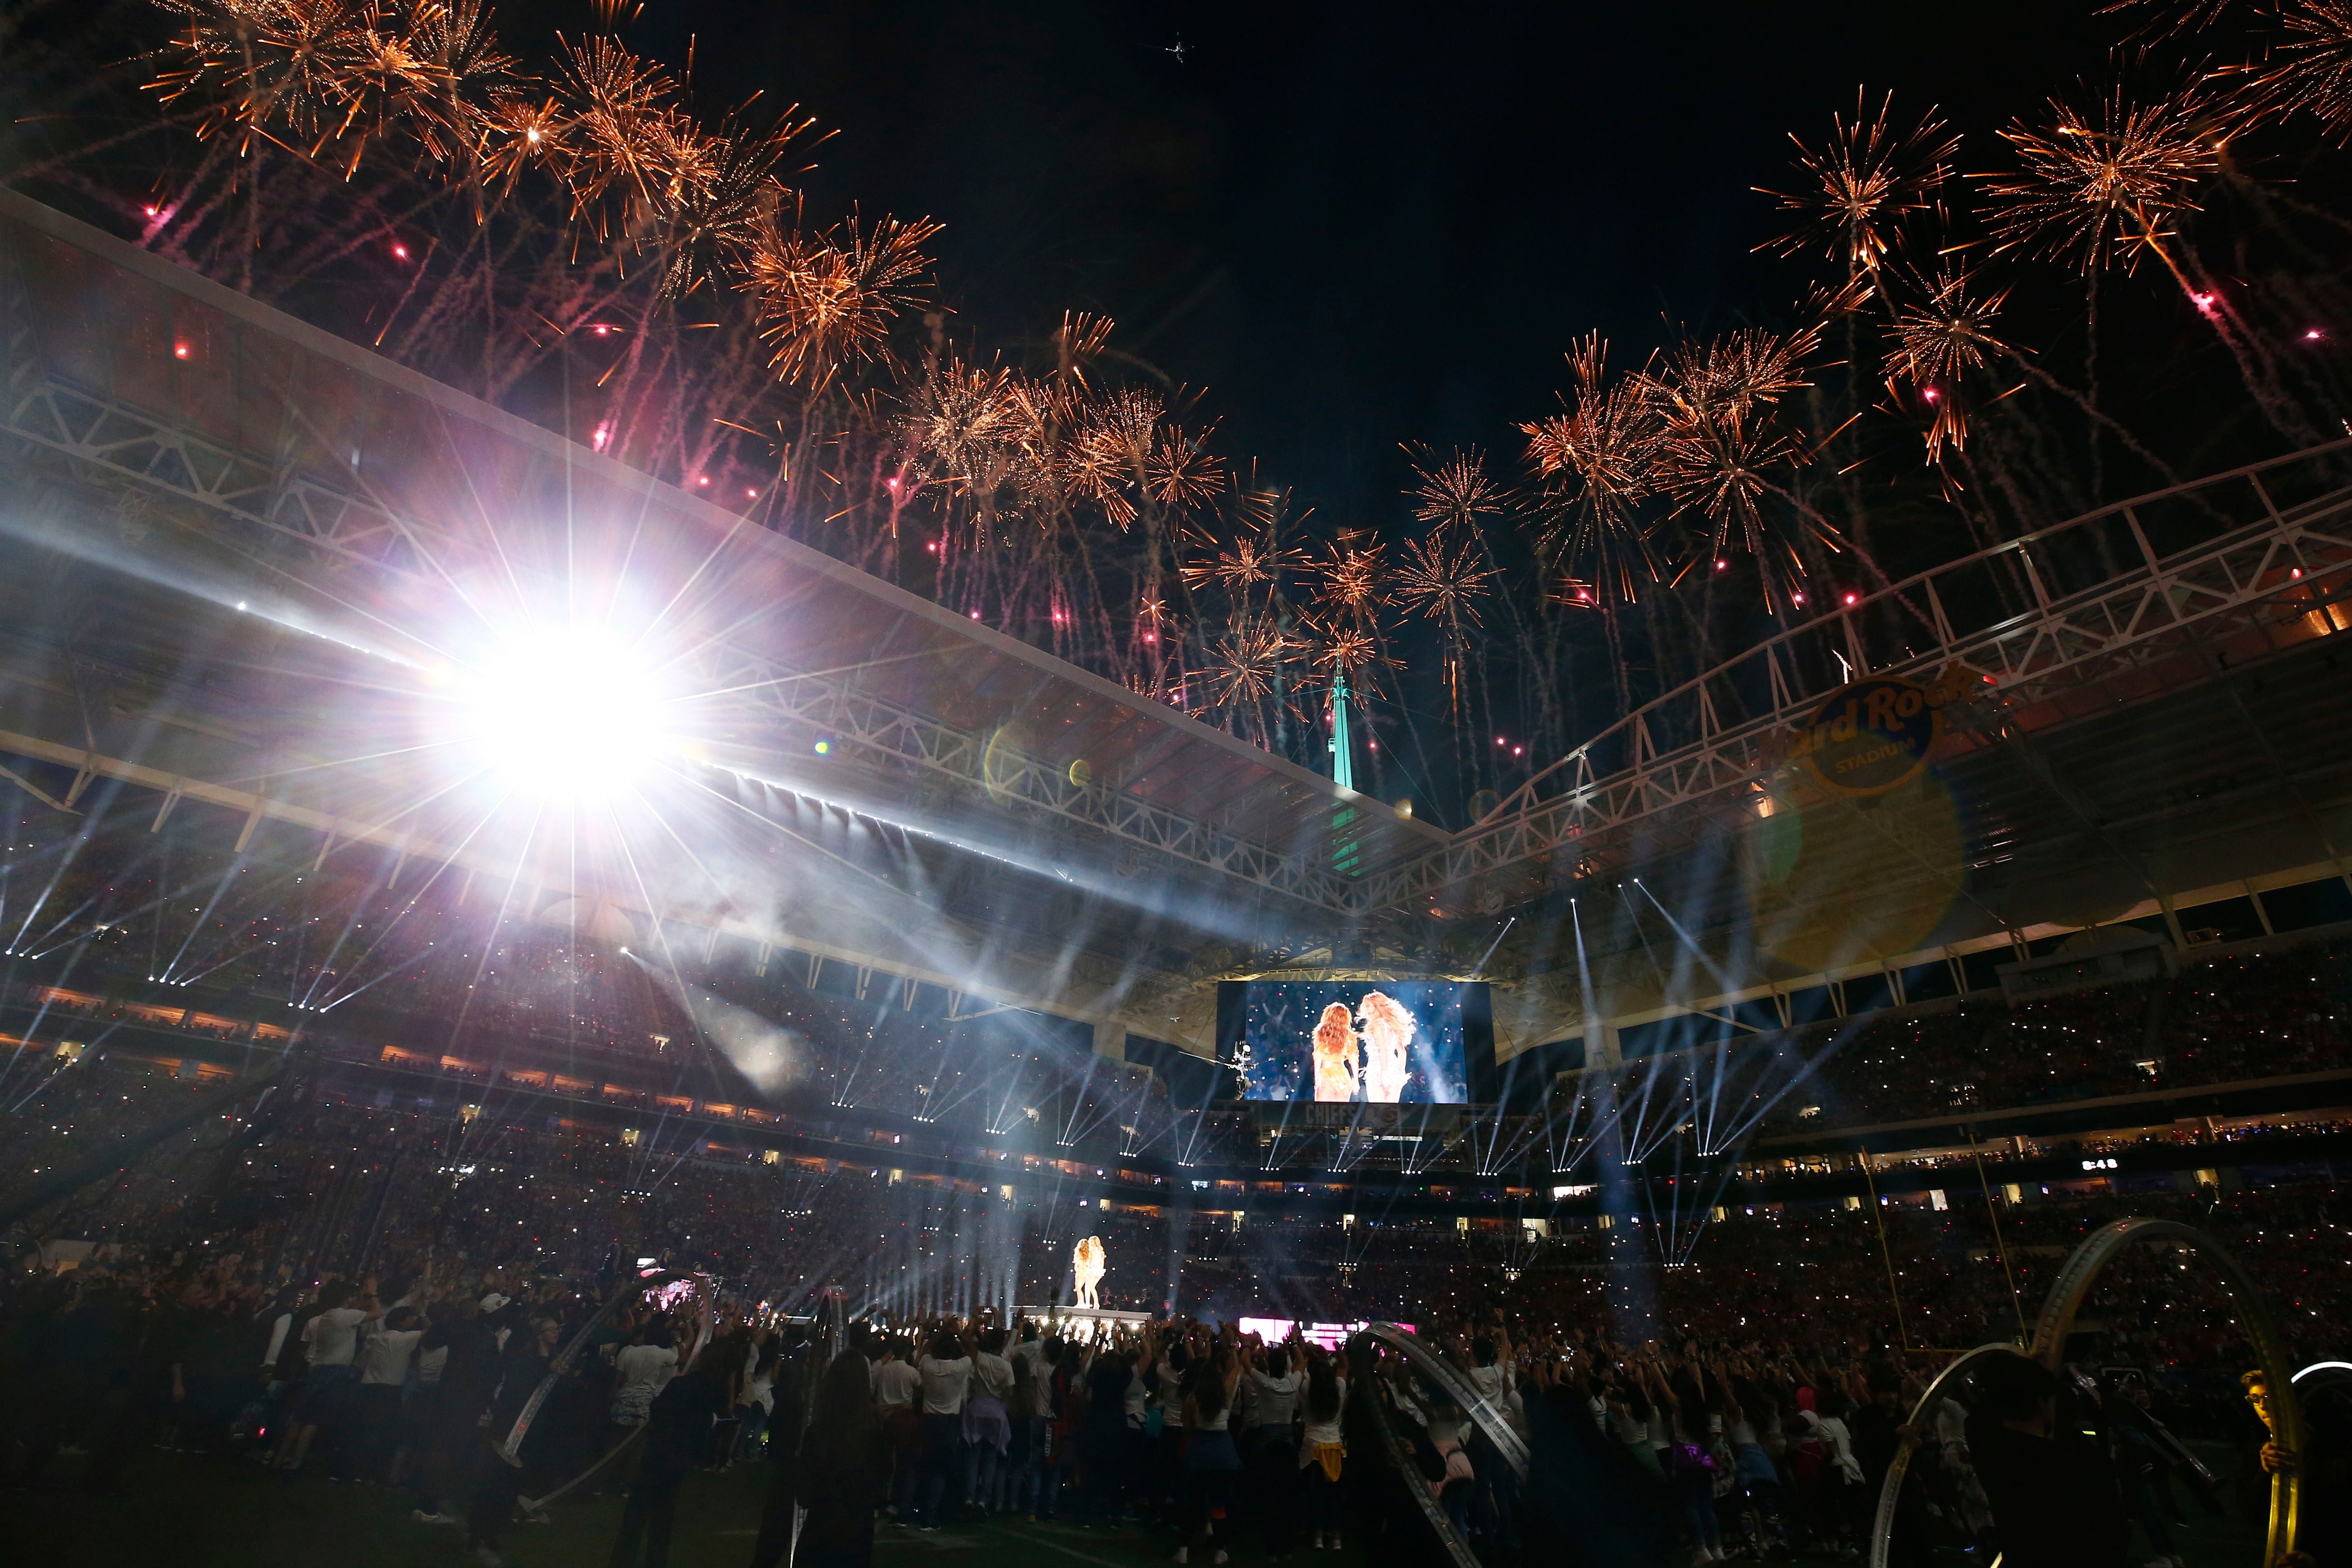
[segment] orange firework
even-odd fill
[[[1130,491],[1139,491],[1151,459],[1166,405],[1155,393],[1123,388],[1087,404],[1087,419],[1073,446],[1072,473],[1080,492],[1097,504],[1114,525],[1125,530],[1138,514]]]
[[[1364,530],[1345,529],[1324,547],[1321,556],[1307,563],[1307,569],[1315,579],[1314,595],[1318,602],[1332,608],[1339,616],[1369,620],[1386,600],[1381,581],[1386,545]]]
[[[201,90],[217,93],[196,128],[200,137],[234,126],[240,137],[240,152],[248,150],[253,138],[282,132],[312,145],[334,121],[348,71],[362,48],[361,38],[374,10],[342,0],[164,0],[165,7],[186,18],[176,42],[186,61],[179,69],[161,73],[151,85],[167,102]]]
[[[1144,465],[1144,489],[1162,509],[1174,511],[1202,505],[1222,485],[1223,475],[1222,460],[1206,448],[1207,431],[1192,432],[1172,423],[1165,426]]]
[[[1664,426],[1639,381],[1605,386],[1607,343],[1596,331],[1569,355],[1576,390],[1565,412],[1519,427],[1528,437],[1528,454],[1546,498],[1538,545],[1557,556],[1571,574],[1569,603],[1584,607],[1637,598],[1640,585],[1661,578],[1665,567],[1655,548],[1656,527],[1640,515],[1640,505],[1656,491],[1654,470]]]
[[[2278,14],[2288,38],[2274,50],[2275,64],[2256,78],[2256,89],[2287,111],[2302,110],[2316,116],[2328,134],[2340,141],[2352,134],[2352,0],[2292,0]]]
[[[352,176],[372,142],[404,133],[413,139],[418,150],[434,162],[448,162],[472,146],[477,110],[461,90],[460,70],[480,79],[502,75],[512,64],[496,52],[495,40],[478,5],[453,8],[429,0],[407,14],[374,4],[362,9],[341,50],[342,68],[328,89],[340,115],[321,131],[320,142],[339,141],[345,177]]]
[[[1909,380],[1930,419],[1926,437],[1929,462],[1937,461],[1945,447],[1964,447],[1968,431],[1967,405],[1958,386],[1964,373],[1982,368],[1990,356],[2014,353],[2011,346],[1994,335],[1990,328],[2007,295],[2006,289],[1983,295],[1971,290],[1972,273],[1944,268],[1931,278],[1916,273],[1907,279],[1912,298],[1897,303],[1889,334],[1894,345],[1886,363],[1891,391],[1895,379]]]
[[[1186,583],[1196,589],[1215,584],[1238,600],[1244,600],[1252,588],[1275,586],[1281,573],[1304,564],[1298,552],[1274,548],[1265,541],[1244,534],[1222,542],[1203,535],[1198,542],[1214,552],[1191,561],[1181,569]]]
[[[1745,416],[1727,408],[1702,417],[1674,422],[1661,444],[1657,474],[1662,488],[1682,510],[1696,509],[1710,521],[1712,551],[1719,556],[1736,533],[1743,548],[1762,556],[1769,546],[1761,511],[1762,500],[1776,489],[1770,471],[1793,465],[1801,454],[1796,443],[1764,412]]]
[[[1063,322],[1054,335],[1056,374],[1085,383],[1087,364],[1104,349],[1116,325],[1111,318],[1086,311],[1066,311]]]
[[[1767,544],[1761,500],[1776,488],[1769,473],[1800,461],[1803,448],[1779,426],[1774,405],[1781,395],[1806,385],[1801,361],[1817,346],[1822,327],[1818,322],[1787,337],[1757,329],[1740,329],[1706,343],[1680,343],[1660,366],[1635,378],[1660,419],[1662,428],[1654,472],[1656,484],[1676,502],[1676,511],[1698,509],[1712,523],[1711,544],[1718,555],[1735,532],[1748,552],[1762,555]]]
[[[1044,381],[1020,377],[1013,384],[1017,419],[1012,479],[1022,502],[1042,527],[1066,519],[1073,508],[1088,496],[1096,481],[1089,470],[1092,463],[1082,444],[1096,417],[1091,390],[1080,377],[1058,375]]]
[[[1488,479],[1483,466],[1483,455],[1475,448],[1466,453],[1458,448],[1444,464],[1432,464],[1417,458],[1412,465],[1416,484],[1409,493],[1414,498],[1416,520],[1444,526],[1471,526],[1478,516],[1498,514],[1505,510],[1504,498]]]
[[[572,137],[561,170],[572,195],[574,217],[585,221],[599,239],[637,232],[684,172],[678,167],[681,157],[694,155],[690,141],[683,140],[675,115],[676,85],[667,73],[606,37],[594,37],[575,44],[560,39],[559,80],[571,100]]]
[[[1988,355],[2012,352],[1990,329],[2007,297],[2007,288],[1982,294],[1970,289],[1974,273],[1945,268],[1932,277],[1917,273],[1908,279],[1915,297],[1897,305],[1890,332],[1895,347],[1887,361],[1890,374],[1923,384],[1957,376],[1984,365]]]
[[[667,258],[660,285],[662,292],[682,296],[706,281],[750,268],[777,232],[778,215],[791,195],[773,173],[791,143],[814,129],[814,122],[788,112],[766,132],[735,133],[732,126],[686,139],[696,155],[678,168],[663,197]]]
[[[510,194],[524,171],[535,168],[560,179],[572,153],[568,139],[574,121],[567,106],[552,95],[505,91],[494,95],[474,122],[475,140],[474,155],[481,180],[501,197]]]
[[[1286,662],[1298,648],[1291,637],[1265,621],[1244,622],[1238,625],[1214,645],[1212,664],[1205,673],[1213,707],[1228,710],[1254,708],[1273,696]]]
[[[1477,603],[1491,593],[1490,582],[1500,574],[1500,568],[1486,564],[1483,548],[1475,537],[1457,537],[1443,527],[1408,544],[1396,574],[1394,598],[1409,611],[1444,624],[1453,634],[1482,626]]]
[[[2127,270],[2146,249],[2162,253],[2173,219],[2198,208],[2197,186],[2219,166],[2220,147],[2227,133],[2225,106],[2196,87],[2182,88],[2142,105],[2127,101],[2118,86],[2085,110],[2059,98],[2049,100],[2052,124],[2038,130],[2015,121],[2000,133],[2017,151],[2022,168],[2019,174],[1990,177],[1985,189],[2000,208],[1991,222],[2004,249],[2011,248],[2093,272],[2122,260]]]
[[[901,312],[919,303],[921,295],[910,285],[931,263],[923,247],[942,226],[927,219],[905,221],[886,217],[866,227],[855,216],[820,237],[772,229],[750,255],[750,284],[758,300],[762,334],[770,343],[772,362],[782,378],[822,388],[843,370],[887,358],[888,327]]]
[[[1649,367],[1633,378],[1634,384],[1649,398],[1671,436],[1680,426],[1725,414],[1744,420],[1786,394],[1808,385],[1802,362],[1818,348],[1822,329],[1818,321],[1786,336],[1758,328],[1742,328],[1699,344],[1686,340],[1677,344],[1661,366]]]
[[[1006,449],[1020,423],[1009,372],[1002,369],[983,370],[951,358],[936,366],[911,395],[898,424],[917,450],[938,466],[943,478],[965,493],[982,494],[993,490],[1002,479]]]
[[[1385,695],[1384,672],[1400,668],[1400,661],[1385,653],[1376,634],[1360,625],[1339,620],[1325,621],[1307,621],[1310,664],[1318,683],[1328,689],[1344,679],[1351,693],[1360,700]]]
[[[1885,95],[1874,117],[1867,111],[1866,95],[1859,89],[1853,117],[1835,116],[1831,141],[1816,151],[1791,134],[1801,154],[1796,166],[1807,178],[1794,192],[1759,191],[1777,197],[1782,209],[1801,215],[1793,229],[1768,243],[1784,256],[1820,249],[1858,273],[1876,269],[1894,245],[1905,216],[1932,207],[1960,142],[1931,109],[1916,124],[1899,130],[1891,121],[1892,93]]]

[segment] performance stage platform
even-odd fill
[[[1097,1333],[1118,1328],[1139,1329],[1152,1320],[1152,1314],[1138,1310],[1120,1310],[1059,1306],[1017,1305],[1013,1310],[1016,1319],[1024,1318],[1049,1325],[1057,1322],[1067,1324],[1084,1323],[1099,1325]]]

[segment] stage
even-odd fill
[[[1139,1329],[1154,1319],[1152,1314],[1139,1310],[1121,1310],[1058,1306],[1017,1305],[1013,1309],[1016,1319],[1027,1319],[1046,1326],[1055,1322],[1100,1324],[1112,1328]]]

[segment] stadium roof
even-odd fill
[[[2352,623],[2352,505],[2345,442],[2099,510],[1818,611],[1612,726],[1460,835],[1418,820],[772,531],[744,515],[465,395],[10,192],[0,192],[0,468],[13,481],[0,569],[0,751],[50,769],[23,778],[68,805],[99,777],[233,813],[394,854],[440,858],[992,996],[1206,1045],[1209,975],[1249,963],[1371,960],[1371,943],[1523,984],[1496,1009],[1498,1035],[1517,1044],[1577,1033],[1589,1005],[1621,1022],[1878,970],[2029,931],[2163,910],[2217,884],[2342,868],[2352,835],[2347,696],[2334,642]],[[707,842],[744,871],[714,890],[664,862],[694,860],[701,837],[599,868],[498,847],[420,763],[452,636],[541,619],[555,584],[598,615],[635,621],[689,691]],[[1957,668],[1982,688],[1947,724],[1927,784],[1877,803],[1834,798],[1788,767],[1792,734],[1857,677],[1931,679]],[[757,851],[716,823],[775,830]]]
[[[377,722],[396,731],[408,675],[435,667],[448,603],[464,600],[490,622],[531,614],[547,590],[605,595],[612,616],[652,611],[701,693],[696,723],[720,735],[715,761],[886,822],[931,830],[933,840],[1066,884],[1088,867],[1099,903],[1126,901],[1250,946],[1278,923],[1340,917],[1356,879],[1442,845],[1444,834],[1333,782],[762,527],[743,515],[446,387],[15,194],[0,192],[10,391],[0,436],[21,496],[16,539],[121,569],[124,600],[52,633],[45,649],[20,647],[3,747],[27,755],[418,854],[466,855],[470,829],[457,802],[429,800],[407,752],[352,736],[353,689],[402,688]],[[66,663],[100,657],[150,695],[90,724]],[[266,627],[213,625],[238,601]],[[1097,940],[1124,946],[1114,919]]]

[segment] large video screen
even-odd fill
[[[1486,984],[1451,981],[1249,982],[1232,984],[1221,1003],[1230,1058],[1243,1065],[1241,1093],[1252,1100],[1381,1103],[1465,1103],[1469,1098],[1466,1044],[1474,1035],[1491,1051]]]

